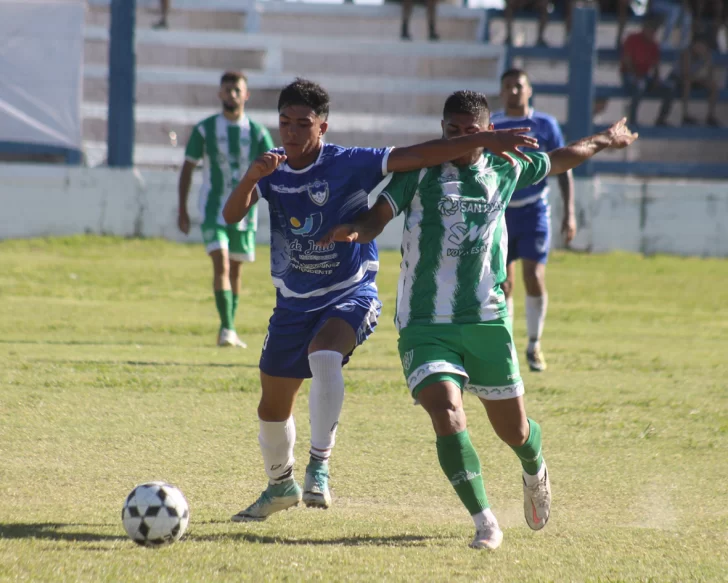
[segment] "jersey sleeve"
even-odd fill
[[[420,181],[421,170],[401,173],[395,173],[389,183],[381,193],[379,198],[385,198],[392,208],[394,217],[398,215],[408,207],[414,197]]]
[[[548,175],[551,169],[550,157],[546,153],[538,152],[529,152],[528,155],[531,159],[531,163],[519,158],[515,158],[519,167],[518,177],[516,189],[521,189],[541,181]]]
[[[348,163],[353,167],[358,170],[378,175],[383,177],[389,174],[387,167],[388,158],[392,148],[351,148],[347,150],[348,159]]]
[[[204,139],[199,126],[195,126],[188,141],[185,152],[185,160],[195,163],[199,162],[204,157]]]
[[[268,202],[270,194],[269,181],[269,177],[265,177],[261,179],[256,183],[256,190],[259,199],[264,199]]]

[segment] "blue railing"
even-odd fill
[[[605,128],[593,124],[592,107],[595,99],[630,98],[629,94],[622,86],[610,85],[594,85],[594,71],[598,62],[619,62],[620,56],[618,49],[596,49],[597,10],[592,7],[575,7],[573,14],[571,38],[567,47],[507,47],[505,62],[509,67],[514,57],[569,62],[569,81],[565,83],[534,83],[535,95],[562,95],[568,98],[568,120],[564,132],[572,138],[589,135]],[[575,175],[590,176],[598,172],[665,177],[688,177],[718,179],[728,179],[728,159],[726,164],[655,162],[622,162],[602,161],[597,159],[575,170]],[[645,127],[639,126],[641,138],[671,140],[719,140],[728,141],[728,129],[692,126],[674,127]],[[679,50],[666,50],[661,53],[662,62],[675,62],[679,57]],[[728,65],[728,55],[715,53],[714,62],[719,65]],[[705,99],[708,93],[702,89],[695,89],[690,96],[696,99]],[[721,91],[719,98],[722,102],[728,100],[728,88]]]

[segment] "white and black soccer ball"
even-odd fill
[[[189,509],[187,501],[181,491],[173,485],[160,481],[155,481],[136,486],[127,497],[124,503],[122,511],[122,522],[127,533],[132,540],[141,546],[157,547],[170,544],[180,539],[186,530],[189,522]]]

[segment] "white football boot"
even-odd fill
[[[539,530],[543,528],[549,520],[551,501],[551,490],[547,467],[544,460],[542,467],[543,475],[539,480],[530,485],[527,483],[525,472],[523,479],[524,505],[524,513],[526,521],[529,527],[534,530]],[[535,478],[534,476],[528,476],[529,480]]]

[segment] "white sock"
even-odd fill
[[[514,305],[513,298],[514,297],[510,296],[506,298],[506,303],[508,314],[512,321],[514,314]]]
[[[311,456],[322,461],[327,461],[335,442],[335,435],[343,404],[344,394],[344,381],[342,371],[342,354],[335,351],[324,350],[311,353],[308,358],[311,371],[313,376],[311,384],[309,402],[311,433]]]
[[[472,515],[475,524],[476,530],[483,530],[490,526],[498,526],[498,522],[495,516],[490,508],[487,508],[476,514]]]
[[[542,462],[541,466],[538,471],[536,475],[530,475],[524,471],[523,474],[524,480],[527,486],[532,486],[540,482],[543,478],[545,474],[546,470],[546,466],[545,462]]]
[[[526,316],[528,339],[529,339],[528,350],[533,351],[538,344],[542,335],[547,311],[548,297],[546,293],[541,296],[533,296],[527,295],[525,303],[526,309]]]
[[[271,422],[259,420],[259,442],[270,484],[278,484],[293,477],[293,471],[294,457],[293,453],[296,436],[295,423],[292,415],[284,422]]]

